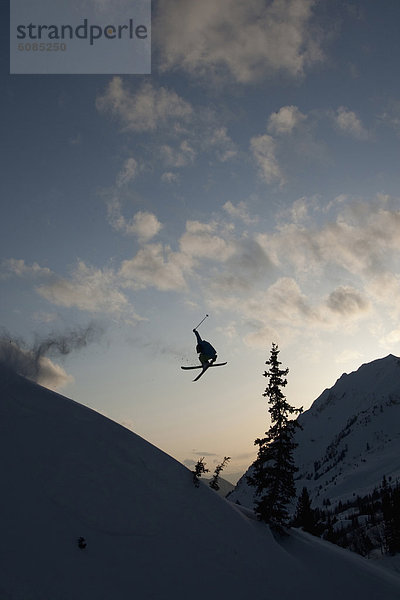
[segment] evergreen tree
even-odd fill
[[[386,553],[387,552],[392,555],[400,551],[400,490],[397,485],[393,490],[388,486],[385,476],[382,485],[382,509],[384,524],[384,536]]]
[[[306,531],[315,535],[316,517],[315,511],[311,507],[311,500],[307,488],[303,487],[302,491],[298,498],[295,517],[293,523],[297,527],[302,527]]]
[[[261,520],[272,525],[279,526],[287,524],[289,515],[286,507],[295,495],[294,474],[297,470],[293,460],[293,452],[297,444],[294,443],[293,438],[296,428],[300,426],[296,420],[289,420],[289,415],[302,413],[302,409],[297,409],[289,405],[282,391],[287,384],[287,376],[289,369],[280,369],[281,363],[278,359],[279,350],[277,344],[272,344],[270,359],[265,364],[269,366],[269,370],[264,372],[264,376],[268,379],[268,385],[263,395],[268,398],[271,425],[264,438],[255,440],[254,444],[259,446],[257,458],[253,465],[253,474],[247,478],[249,484],[256,487],[256,495],[259,499],[256,503],[255,510]]]
[[[204,457],[200,458],[202,459],[199,459],[195,466],[195,470],[193,472],[192,470],[193,477],[193,481],[196,487],[199,487],[199,483],[200,479],[199,479],[203,473],[209,472],[209,469],[206,468],[204,461]]]
[[[219,485],[218,481],[220,473],[230,459],[230,457],[224,457],[223,462],[216,467],[213,477],[209,484],[211,488],[217,491],[219,490]]]

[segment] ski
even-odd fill
[[[204,366],[202,371],[199,374],[193,381],[194,382],[198,381],[204,374],[208,369],[211,365],[209,364]]]
[[[198,381],[204,374],[210,367],[223,366],[227,364],[227,362],[223,362],[225,363],[211,363],[204,366],[203,365],[193,366],[187,366],[189,367],[184,366],[180,367],[184,370],[197,369],[202,369],[201,373],[192,381],[194,382]]]
[[[194,366],[181,366],[181,369],[186,370],[198,369],[202,369],[204,367],[201,365],[198,365]],[[224,363],[214,363],[208,366],[210,367],[223,366],[227,364],[227,362],[222,362]]]

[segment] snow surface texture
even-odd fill
[[[400,475],[400,359],[390,354],[385,358],[363,365],[355,372],[341,376],[332,388],[324,391],[308,410],[298,418],[304,430],[296,432],[296,440],[299,445],[294,454],[295,462],[299,469],[296,482],[298,493],[305,486],[308,490],[315,506],[322,506],[324,499],[334,503],[351,499],[356,495],[364,496],[381,484],[383,475],[394,482]],[[236,490],[228,497],[252,508],[254,489],[247,485],[245,474],[238,483]]]
[[[380,570],[359,557],[299,532],[292,532],[282,540],[275,539],[267,526],[247,517],[207,486],[195,487],[188,469],[138,436],[93,411],[10,372],[0,368],[0,447],[3,487],[0,497],[0,596],[1,600],[151,600],[196,600],[228,598],[238,600],[255,596],[263,600],[324,599],[398,600],[400,596],[400,577]],[[77,541],[81,535],[88,545],[80,550]]]

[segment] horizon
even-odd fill
[[[1,6],[2,22],[6,24],[1,56],[3,150],[0,286],[3,300],[0,313],[3,340],[12,340],[41,366],[42,383],[126,426],[189,467],[205,455],[211,472],[224,456],[233,457],[222,478],[245,471],[257,454],[252,442],[269,426],[263,372],[273,343],[278,343],[282,365],[289,368],[286,396],[291,405],[306,409],[345,372],[355,371],[361,365],[399,351],[400,233],[399,173],[400,93],[397,71],[400,43],[397,30],[400,8],[390,3],[356,2],[333,7],[308,0],[268,3],[261,12],[259,2],[204,1],[200,12],[195,2],[174,1],[153,3],[151,75],[9,75],[8,6]],[[209,370],[197,383],[180,366],[199,364],[192,329],[208,313],[198,332],[215,347],[224,367]],[[113,5],[112,0],[89,0],[93,11]]]

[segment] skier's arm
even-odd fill
[[[193,329],[193,333],[194,332],[196,336],[197,342],[199,345],[202,341],[202,340],[199,334],[196,329]]]

